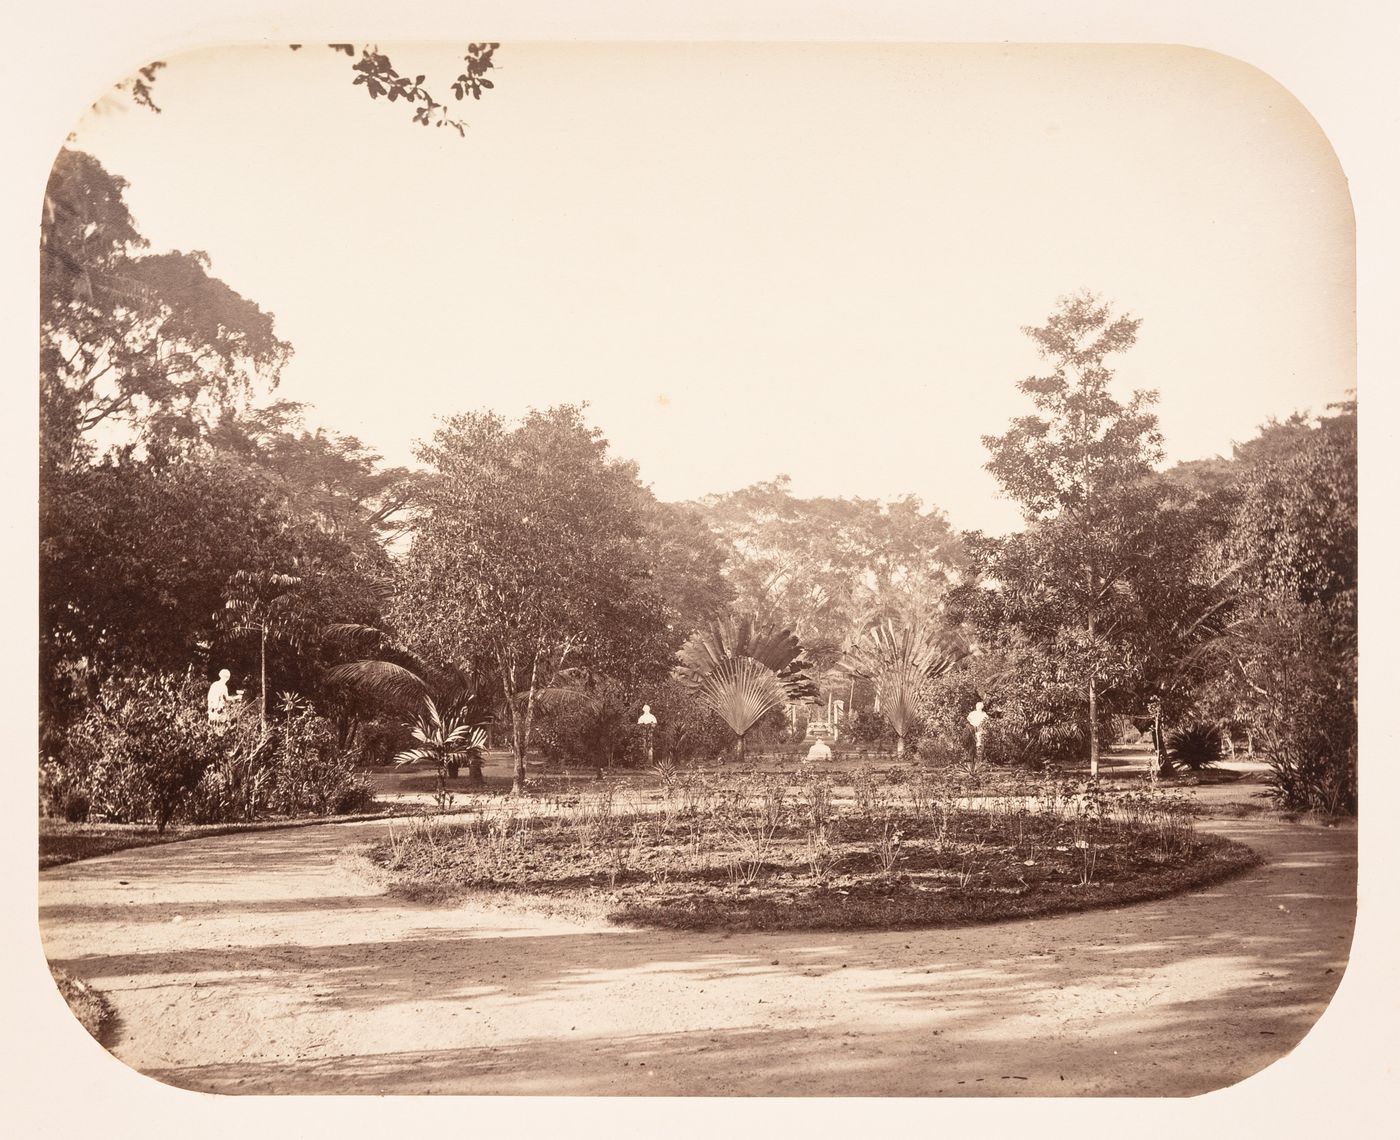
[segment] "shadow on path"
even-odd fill
[[[1307,1032],[1334,992],[1346,963],[1355,911],[1355,832],[1258,821],[1205,825],[1255,846],[1268,862],[1239,878],[1184,896],[1127,907],[996,926],[920,931],[719,935],[594,927],[482,907],[406,905],[351,880],[333,861],[341,849],[374,833],[370,824],[218,839],[129,852],[45,872],[41,888],[43,931],[54,963],[108,992],[122,1022],[113,1052],[139,1070],[184,1088],[246,1092],[855,1095],[1191,1094],[1231,1084],[1283,1055]]]

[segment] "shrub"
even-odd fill
[[[197,786],[207,769],[221,758],[219,730],[207,723],[202,682],[189,673],[184,675],[135,673],[111,680],[63,738],[59,759],[64,773],[50,783],[61,787],[65,818],[100,817],[118,822],[153,821],[162,833],[190,792]],[[86,799],[86,812],[79,810]]]
[[[962,766],[974,759],[975,737],[965,718],[981,699],[991,717],[985,728],[983,758],[986,764],[1038,767],[1048,761],[1080,757],[1084,754],[1086,737],[1080,689],[1063,679],[1052,651],[1015,638],[965,662],[963,666],[929,682],[920,693],[919,706],[925,726],[925,740],[920,753]]]
[[[1167,738],[1168,745],[1167,758],[1171,763],[1179,763],[1192,770],[1199,770],[1219,761],[1221,750],[1221,735],[1217,726],[1203,724],[1195,724],[1169,734]]]
[[[40,768],[41,810],[72,821],[154,822],[159,832],[177,818],[194,823],[216,823],[253,818],[259,813],[298,814],[364,810],[373,795],[355,769],[350,756],[337,750],[329,724],[304,703],[284,695],[281,722],[264,727],[253,707],[234,709],[223,722],[212,726],[207,719],[204,682],[191,674],[133,674],[109,678],[95,701],[68,727]]]
[[[372,797],[367,785],[356,771],[351,754],[338,748],[330,723],[295,694],[282,693],[279,704],[282,721],[276,726],[274,746],[271,751],[267,783],[266,805],[271,811],[287,815],[336,813],[341,802],[362,804]]]

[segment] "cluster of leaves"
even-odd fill
[[[743,761],[746,735],[766,716],[816,695],[799,639],[789,630],[757,622],[748,615],[713,621],[694,633],[682,647],[675,677],[700,703],[722,718],[734,734],[737,760]]]
[[[151,821],[163,832],[180,805],[222,755],[222,740],[208,723],[203,706],[202,685],[191,675],[135,673],[103,688],[88,709],[67,730],[42,782],[46,809],[71,820],[108,819],[118,822]]]
[[[1248,467],[1225,550],[1241,564],[1241,593],[1228,626],[1196,656],[1202,667],[1228,679],[1233,691],[1209,690],[1202,705],[1247,723],[1271,764],[1280,798],[1290,807],[1333,812],[1355,812],[1357,789],[1357,466],[1355,405],[1347,405],[1298,439],[1285,458],[1267,458]]]
[[[966,647],[937,628],[911,625],[899,630],[887,619],[870,626],[838,666],[846,675],[871,681],[882,715],[894,732],[896,753],[903,755],[906,738],[918,719],[917,706],[921,693],[931,680],[946,674],[967,655]]]
[[[1167,739],[1167,758],[1170,763],[1178,763],[1194,771],[1209,766],[1220,759],[1222,745],[1221,741],[1222,735],[1219,726],[1207,724],[1194,724],[1172,732]]]
[[[376,45],[366,45],[358,49],[352,43],[334,43],[326,46],[333,52],[347,56],[354,60],[352,85],[364,88],[371,99],[385,98],[390,104],[401,100],[414,108],[413,121],[417,124],[451,128],[464,137],[467,123],[451,116],[446,100],[437,100],[424,85],[428,77],[422,73],[411,78],[400,73],[390,58]],[[460,102],[469,96],[478,101],[483,92],[494,88],[494,83],[486,74],[495,68],[494,57],[500,43],[470,43],[463,59],[467,68],[452,81],[450,88],[455,101]],[[161,108],[154,102],[153,89],[159,72],[167,66],[164,61],[153,61],[117,86],[117,90],[138,106],[160,114]],[[291,51],[301,51],[303,44],[290,44]]]
[[[448,105],[436,98],[423,86],[427,77],[422,74],[410,78],[399,73],[389,57],[376,46],[364,46],[353,66],[355,86],[363,86],[372,99],[385,98],[391,103],[401,100],[414,107],[413,122],[425,126],[449,127],[464,136],[466,123],[450,116]],[[471,43],[464,60],[468,67],[450,85],[455,100],[460,102],[468,96],[478,101],[484,91],[492,89],[495,83],[486,75],[494,66],[494,53],[501,46],[497,43]],[[355,49],[353,44],[331,44],[331,49],[354,57]]]
[[[984,738],[983,758],[987,763],[1029,768],[1070,762],[1083,756],[1086,737],[1083,720],[1083,693],[1076,676],[1068,670],[1053,641],[1041,644],[1012,628],[997,644],[966,660],[963,667],[933,680],[921,691],[919,705],[924,737],[920,752],[931,758],[967,763],[974,758],[974,736],[965,716],[981,700],[990,719]]]

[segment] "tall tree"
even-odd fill
[[[90,686],[113,669],[176,670],[239,647],[222,644],[219,626],[233,576],[294,572],[304,580],[298,593],[314,621],[375,621],[379,608],[376,585],[389,568],[380,540],[401,499],[399,471],[379,471],[377,458],[350,437],[301,430],[298,405],[282,403],[251,410],[252,397],[273,387],[291,348],[276,335],[272,316],[211,275],[204,254],[152,253],[124,203],[126,183],[83,153],[65,149],[56,161],[46,196],[41,241],[41,479],[40,534],[41,665],[47,708],[63,688],[59,677],[81,675]],[[310,640],[277,670],[278,680],[306,692],[316,676]]]
[[[40,353],[42,458],[47,471],[67,470],[89,461],[100,448],[99,439],[143,441],[200,434],[220,411],[247,399],[258,387],[274,388],[292,348],[276,336],[272,316],[210,274],[210,260],[204,252],[150,252],[124,203],[125,181],[109,173],[93,156],[65,148],[55,162],[47,188],[41,240],[41,326]]]
[[[654,500],[638,480],[635,465],[609,457],[606,440],[585,422],[581,409],[568,405],[531,413],[515,425],[490,412],[449,417],[418,453],[429,469],[422,481],[411,530],[412,540],[394,606],[398,627],[412,631],[415,651],[445,662],[485,654],[495,665],[512,728],[516,791],[525,789],[525,766],[539,695],[567,669],[578,666],[609,674],[664,676],[683,633],[669,627],[667,606],[654,587],[648,518]]]
[[[259,643],[259,716],[263,726],[267,724],[267,661],[269,640],[287,639],[294,642],[305,636],[309,625],[306,600],[301,591],[304,581],[302,577],[276,570],[252,570],[240,569],[231,576],[225,587],[225,609],[229,619],[228,625],[235,633],[256,635]]]
[[[1151,409],[1157,394],[1139,390],[1122,403],[1109,390],[1114,375],[1108,359],[1133,347],[1140,321],[1127,315],[1115,315],[1109,305],[1088,292],[1063,298],[1044,325],[1024,328],[1050,371],[1018,382],[1018,389],[1032,399],[1036,412],[1016,419],[1005,434],[982,439],[991,454],[987,467],[1008,495],[1019,502],[1029,527],[1028,536],[1004,543],[998,552],[1039,560],[1042,589],[1062,630],[1076,630],[1074,653],[1086,698],[1090,772],[1097,774],[1099,755],[1099,687],[1120,647],[1107,637],[1103,619],[1141,559],[1142,538],[1151,521],[1153,491],[1148,479],[1161,455],[1161,436]]]

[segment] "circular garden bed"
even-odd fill
[[[1258,862],[1249,847],[1194,831],[1189,805],[1180,797],[1158,791],[1106,792],[1092,784],[983,795],[923,775],[898,787],[853,786],[851,799],[839,799],[829,780],[815,775],[792,784],[780,778],[675,781],[651,802],[629,801],[613,790],[530,805],[507,802],[460,822],[441,818],[420,821],[376,847],[371,854],[397,889],[419,897],[451,898],[482,891],[507,891],[560,908],[600,912],[620,923],[712,930],[844,929],[956,926],[1076,911],[1161,897],[1218,881]]]

